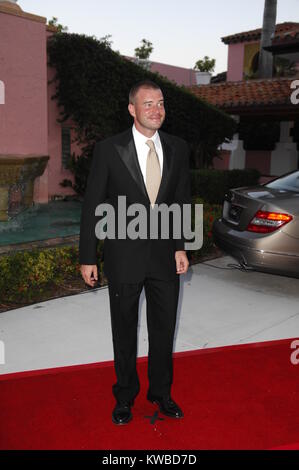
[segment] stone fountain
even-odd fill
[[[43,155],[0,155],[0,222],[5,222],[24,210],[30,207],[33,203],[33,197],[34,183],[35,179],[43,174],[49,160],[49,156]]]
[[[9,84],[10,93],[5,100],[5,82],[0,80],[0,104],[1,112],[0,135],[0,233],[7,230],[9,226],[17,221],[18,217],[10,222],[8,221],[25,209],[33,205],[34,180],[43,174],[48,163],[49,156],[43,154],[46,150],[45,140],[48,131],[44,118],[39,129],[28,140],[27,144],[23,133],[18,134],[11,132],[15,116],[23,116],[26,109],[28,116],[28,123],[38,108],[34,107],[36,98],[33,94],[35,75],[43,74],[45,65],[42,59],[36,56],[34,72],[29,68],[24,68],[18,69],[19,64],[15,64],[11,58],[27,54],[28,38],[38,33],[38,38],[43,38],[40,32],[40,24],[45,24],[46,19],[25,13],[18,4],[16,0],[0,0],[0,8],[1,20],[7,21],[10,26],[8,32],[14,31],[15,41],[11,35],[11,43],[6,51],[7,41],[2,33],[0,44],[5,41],[1,51],[0,64],[1,77]],[[26,95],[23,100],[13,101],[14,86],[21,86],[22,94]],[[19,37],[27,37],[23,51],[21,41],[18,37],[20,27],[22,31]],[[38,94],[39,105],[45,105],[45,95]],[[35,155],[31,154],[32,145],[38,149]],[[34,140],[40,131],[41,137],[37,144]],[[32,103],[33,107],[32,115],[30,113],[30,107]],[[7,124],[8,130],[8,138],[5,133]],[[34,41],[29,44],[35,45]]]

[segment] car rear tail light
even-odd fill
[[[262,233],[269,233],[274,231],[278,229],[292,220],[293,218],[291,215],[283,213],[263,211],[259,210],[249,224],[247,228],[248,231]]]

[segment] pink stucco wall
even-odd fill
[[[251,151],[247,150],[246,155],[245,168],[253,168],[257,169],[264,175],[270,175],[271,155],[271,151]]]
[[[213,160],[213,168],[219,170],[225,170],[229,168],[230,151],[226,150],[222,150],[221,149],[220,154],[221,159],[217,157],[214,157]]]
[[[151,62],[151,71],[160,73],[162,76],[166,76],[169,80],[173,80],[179,85],[187,85],[185,86],[195,85],[196,83],[195,71],[192,69],[185,68],[157,62]]]
[[[75,194],[71,188],[63,188],[58,184],[65,178],[73,180],[73,174],[62,167],[61,150],[61,124],[56,122],[59,115],[56,101],[50,100],[55,90],[54,84],[48,85],[48,80],[52,78],[54,72],[47,67],[47,38],[51,33],[47,32],[45,23],[18,16],[0,12],[0,79],[5,85],[5,104],[0,104],[0,154],[15,154],[24,155],[33,154],[50,156],[49,163],[42,176],[36,179],[34,185],[34,202],[45,203],[55,194]],[[71,151],[75,150],[74,145]]]
[[[271,151],[251,151],[247,150],[245,158],[245,168],[254,168],[260,171],[262,175],[270,175]],[[222,150],[220,154],[223,159],[216,158],[216,156],[213,160],[213,168],[221,170],[225,170],[229,169],[230,151]]]
[[[228,49],[228,53],[227,76],[227,81],[241,81],[243,78],[243,74],[244,52],[244,43],[229,44]]]
[[[173,65],[156,62],[150,60],[150,71],[158,73],[179,85],[183,85],[188,86],[197,84],[196,80],[195,71],[192,69],[177,66]],[[135,57],[123,56],[127,59],[133,62],[137,59],[133,58]]]
[[[21,17],[0,12],[0,79],[5,83],[5,103],[0,106],[0,154],[17,154],[24,155],[31,154],[48,155],[47,88],[47,82],[46,65],[47,61],[44,23]],[[48,202],[48,170],[46,169],[43,175],[35,180],[34,197],[35,202]]]
[[[0,79],[5,83],[5,104],[0,106],[0,153],[17,154],[48,154],[47,92],[45,24],[20,17],[7,14],[0,12]]]

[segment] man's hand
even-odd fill
[[[81,271],[82,276],[86,284],[87,284],[92,287],[95,285],[98,279],[98,274],[97,265],[81,265],[80,269]]]
[[[177,251],[175,252],[175,256],[176,264],[177,274],[183,274],[187,272],[189,266],[189,262],[185,251],[183,250],[181,251]]]

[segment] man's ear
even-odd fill
[[[129,103],[128,108],[129,112],[132,117],[135,117],[135,108],[133,104],[131,103]]]

